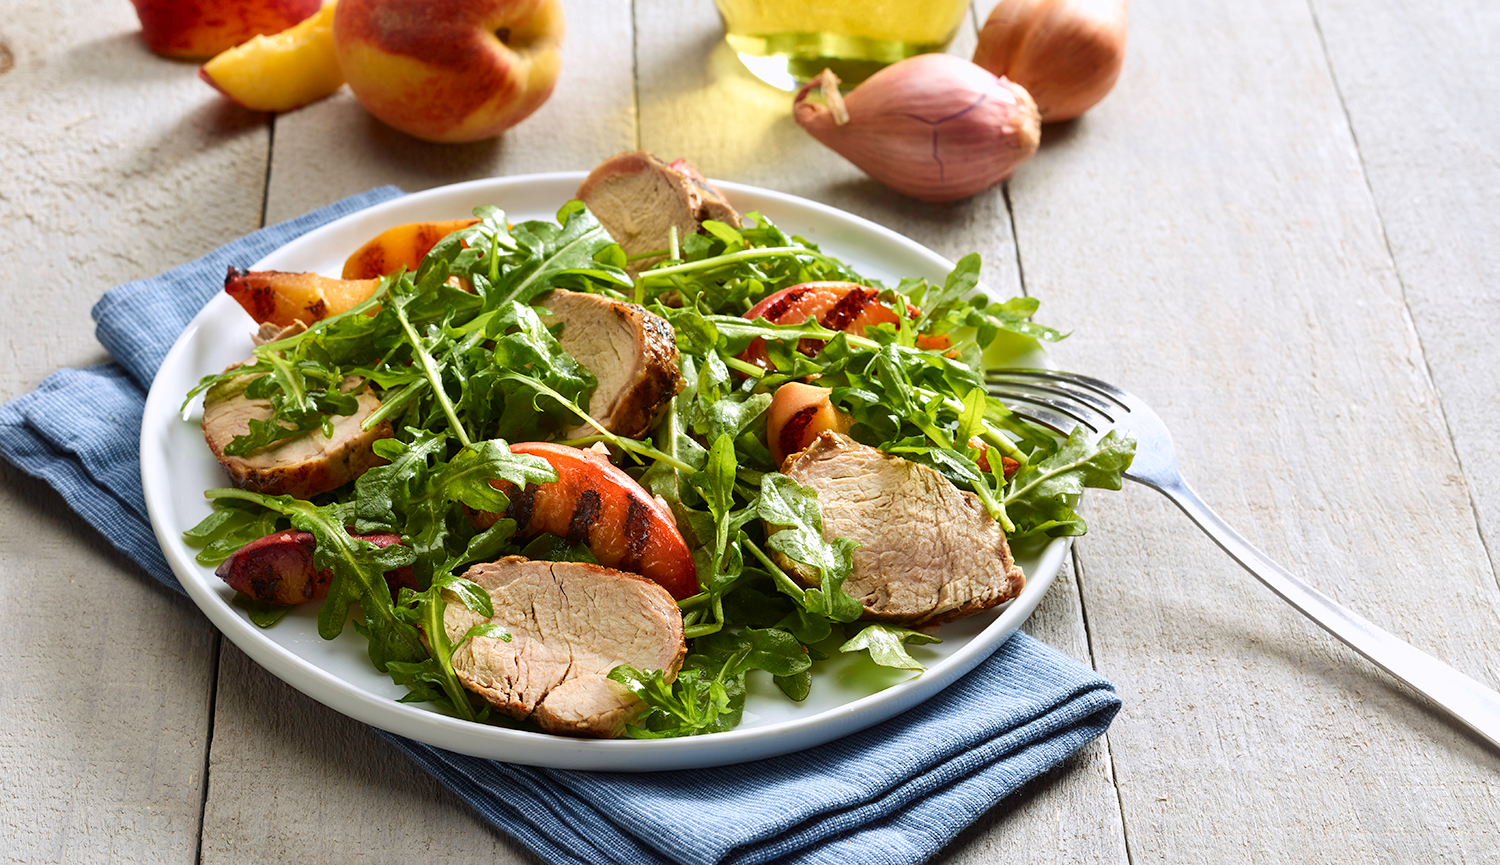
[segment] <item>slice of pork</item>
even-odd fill
[[[252,341],[257,347],[294,336],[307,330],[307,324],[300,319],[295,319],[291,325],[281,326],[269,321],[261,323],[258,329],[252,336]]]
[[[249,376],[218,384],[206,394],[202,427],[208,445],[236,487],[269,495],[287,494],[304,499],[342,486],[372,467],[386,462],[372,451],[374,441],[394,435],[390,423],[382,421],[367,431],[361,429],[362,422],[378,409],[381,402],[357,379],[346,380],[346,389],[358,388],[357,409],[352,415],[333,417],[333,437],[325,437],[319,428],[247,455],[226,455],[224,449],[235,437],[248,433],[250,420],[267,420],[272,412],[269,400],[247,398],[243,392]]]
[[[613,433],[638,439],[654,426],[669,402],[683,387],[679,367],[679,355],[671,324],[637,305],[620,302],[603,296],[556,289],[533,301],[550,313],[543,318],[549,326],[559,321],[564,325],[559,340],[561,347],[594,375],[599,382],[589,402],[589,414]],[[583,436],[594,431],[586,426],[575,431]]]
[[[817,490],[825,538],[848,537],[860,544],[853,554],[853,572],[843,585],[846,592],[863,602],[866,619],[913,626],[954,620],[1003,603],[1020,594],[1025,576],[1014,563],[1004,532],[973,493],[961,490],[933,469],[874,449],[835,432],[822,432],[812,444],[789,459],[785,472],[799,483]],[[785,559],[799,578],[810,584],[806,570]]]
[[[669,231],[675,225],[679,239],[698,231],[703,220],[712,219],[740,227],[740,217],[724,196],[696,171],[681,160],[670,165],[648,152],[639,150],[616,154],[598,165],[581,184],[576,195],[589,209],[628,255],[670,248]],[[632,262],[627,269],[633,275],[661,259],[655,258]]]
[[[668,683],[674,679],[685,654],[681,615],[671,595],[658,585],[639,576],[584,563],[533,561],[514,556],[472,567],[464,575],[490,593],[494,616],[488,620],[507,628],[511,640],[475,637],[461,644],[451,660],[460,681],[499,710],[517,719],[533,718],[548,732],[602,738],[618,736],[643,707],[638,698],[606,675],[617,665],[629,664],[643,671],[662,670]],[[488,621],[448,594],[443,623],[450,639],[457,643],[473,625]]]

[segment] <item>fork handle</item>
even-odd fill
[[[1284,600],[1367,659],[1427,697],[1496,746],[1500,748],[1500,694],[1381,629],[1281,567],[1234,530],[1183,481],[1165,485],[1143,482],[1167,496],[1228,554]]]

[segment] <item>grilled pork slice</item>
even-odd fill
[[[654,426],[669,402],[683,387],[679,370],[679,355],[671,324],[637,305],[621,302],[603,296],[557,289],[540,296],[534,303],[550,312],[544,319],[549,326],[561,320],[563,327],[559,340],[561,347],[599,380],[589,404],[589,414],[611,432],[638,439]]]
[[[249,376],[225,381],[206,393],[202,427],[206,441],[236,487],[270,495],[287,494],[304,499],[332,490],[358,477],[367,469],[385,462],[372,451],[374,441],[394,435],[390,423],[382,421],[366,432],[360,426],[381,404],[363,383],[355,379],[346,380],[346,389],[358,388],[356,411],[352,415],[333,417],[333,437],[324,437],[322,430],[314,430],[247,455],[226,455],[224,450],[236,436],[248,434],[250,420],[268,420],[271,412],[269,400],[247,398],[243,392]]]
[[[460,681],[500,711],[518,719],[534,718],[548,732],[600,738],[616,737],[643,707],[638,698],[606,675],[616,666],[626,663],[644,671],[661,670],[669,683],[680,667],[685,651],[681,616],[671,596],[657,584],[639,577],[592,564],[532,561],[513,556],[472,567],[464,576],[482,586],[492,598],[494,616],[487,620],[449,596],[443,620],[449,638],[457,644],[472,626],[488,620],[508,629],[510,640],[475,637],[461,644],[451,659]]]
[[[1020,594],[1025,576],[1014,562],[1003,531],[974,494],[959,489],[931,468],[883,453],[835,432],[823,432],[809,447],[791,457],[785,472],[800,484],[815,488],[822,513],[824,538],[849,537],[859,544],[853,555],[853,570],[843,589],[863,603],[866,619],[909,625],[920,625],[954,620],[1003,603]],[[808,583],[805,569],[792,571]]]
[[[649,152],[637,150],[616,154],[598,165],[581,184],[576,195],[585,204],[629,256],[669,248],[669,231],[675,225],[679,239],[699,230],[704,220],[714,219],[737,227],[741,225],[740,217],[724,196],[682,159],[669,165]],[[661,259],[653,258],[630,263],[629,269],[632,275]]]

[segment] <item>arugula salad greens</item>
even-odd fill
[[[814,663],[840,653],[865,652],[879,665],[920,670],[905,646],[937,639],[909,628],[858,622],[862,605],[840,588],[851,571],[853,541],[825,538],[814,493],[776,470],[766,443],[764,415],[779,384],[815,378],[854,424],[849,433],[860,442],[929,466],[980,500],[1011,537],[1081,535],[1086,525],[1072,508],[1084,486],[1118,489],[1134,443],[1111,434],[1096,442],[1078,434],[1063,441],[1013,415],[983,389],[984,350],[1006,333],[1052,342],[1063,334],[1029,320],[1038,303],[1023,297],[997,303],[975,293],[980,258],[967,255],[940,286],[918,278],[883,287],[753,212],[739,230],[715,221],[663,251],[663,261],[631,278],[623,251],[579,201],[561,208],[556,221],[509,224],[498,208],[476,208],[478,223],[438,242],[416,271],[386,278],[368,301],[292,336],[258,347],[247,364],[203,379],[188,398],[213,388],[243,388],[247,396],[269,400],[273,413],[234,441],[229,452],[247,454],[355,412],[354,399],[339,387],[351,375],[370,381],[382,403],[365,428],[389,419],[397,434],[375,445],[387,463],[313,502],[230,489],[209,490],[213,512],[184,536],[206,566],[219,563],[244,544],[285,527],[314,534],[314,567],[331,569],[330,589],[317,620],[321,636],[332,640],[349,622],[367,638],[371,663],[410,690],[404,701],[427,702],[462,719],[489,721],[489,707],[465,691],[454,674],[442,610],[454,598],[482,616],[493,614],[488,594],[461,575],[468,566],[512,554],[551,560],[593,560],[588,549],[549,535],[521,541],[510,518],[478,529],[465,508],[504,513],[509,500],[489,480],[525,485],[556,480],[554,469],[537,457],[510,453],[507,442],[555,440],[581,447],[604,441],[618,465],[670,505],[696,560],[701,592],[680,602],[689,652],[677,679],[624,666],[610,674],[646,701],[649,711],[627,734],[643,739],[730,730],[740,722],[749,672],[764,669],[790,700],[808,696]],[[685,385],[649,438],[636,440],[609,433],[587,417],[594,377],[565,352],[530,303],[551,288],[597,293],[643,305],[674,327]],[[755,302],[783,288],[820,279],[855,282],[877,289],[889,307],[921,311],[858,336],[808,323],[780,325],[742,317]],[[806,589],[780,569],[773,551],[820,573],[819,587]],[[409,566],[420,590],[404,588],[393,601],[383,573]],[[979,441],[1021,464],[1008,480],[997,458],[981,469]],[[766,340],[769,369],[736,358],[757,336]],[[246,601],[257,624],[269,626],[285,611]],[[354,534],[398,533],[403,543],[380,548]],[[943,350],[919,349],[918,334],[947,336]],[[501,628],[481,624],[464,636],[508,637]],[[590,434],[561,439],[584,424]]]

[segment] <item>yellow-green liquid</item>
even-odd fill
[[[884,66],[910,56],[942,50],[952,38],[969,6],[967,0],[850,0],[843,2],[821,2],[817,0],[714,0],[725,20],[727,42],[754,75],[784,89],[793,89],[829,67],[847,86],[855,85]]]

